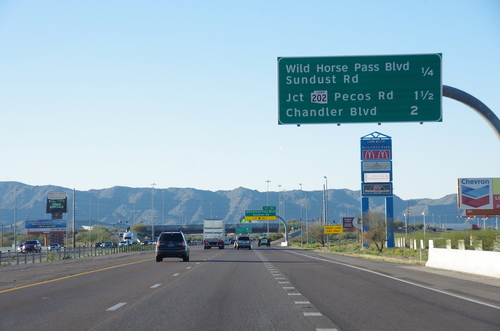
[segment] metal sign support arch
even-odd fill
[[[276,218],[280,220],[283,224],[285,229],[285,243],[287,247],[288,245],[288,231],[286,223],[283,218],[277,215],[276,214]]]
[[[487,121],[494,131],[498,139],[500,140],[500,120],[492,110],[488,108],[485,104],[473,96],[463,91],[453,87],[449,86],[443,85],[442,95],[449,98],[456,100],[465,104],[470,107],[474,110],[482,117]]]

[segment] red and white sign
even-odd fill
[[[367,159],[373,160],[377,159],[378,160],[390,160],[391,158],[391,151],[389,150],[362,150],[362,160],[369,160]]]
[[[342,217],[343,225],[344,230],[351,231],[356,229],[354,222],[355,218],[353,217]]]

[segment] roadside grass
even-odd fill
[[[297,248],[307,249],[316,251],[342,255],[368,259],[390,262],[409,264],[423,265],[426,263],[428,256],[428,249],[422,249],[422,257],[420,257],[420,250],[415,250],[407,248],[386,248],[380,253],[373,244],[369,247],[364,247],[358,242],[350,240],[341,240],[340,245],[338,240],[330,243],[330,248],[329,248],[318,243],[310,244],[302,244],[294,240],[291,240],[290,245]]]
[[[373,244],[368,247],[363,247],[356,236],[351,233],[345,233],[330,240],[329,250],[327,244],[315,243],[311,244],[302,242],[298,239],[292,239],[289,245],[299,248],[369,259],[400,263],[420,265],[425,265],[428,259],[428,241],[433,239],[435,248],[446,248],[446,242],[450,239],[452,249],[458,249],[458,240],[464,240],[466,249],[475,249],[471,244],[471,236],[476,240],[482,240],[483,250],[493,251],[500,243],[500,230],[494,230],[488,229],[477,231],[470,230],[456,231],[436,231],[428,230],[425,234],[425,241],[423,231],[414,231],[410,233],[396,233],[395,238],[396,242],[400,238],[405,238],[405,247],[384,248],[380,253]],[[414,242],[417,249],[410,249],[410,241]],[[425,248],[420,249],[420,244],[423,239]]]

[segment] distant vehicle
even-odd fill
[[[162,232],[159,237],[157,241],[155,253],[156,255],[156,262],[160,262],[163,261],[163,258],[168,258],[173,257],[182,258],[185,262],[189,261],[190,250],[186,239],[182,231],[178,231],[176,232]]]
[[[251,249],[251,242],[249,237],[247,236],[242,236],[238,237],[234,244],[234,246],[236,249],[245,248]]]
[[[267,238],[260,238],[258,241],[258,247],[260,247],[262,245],[269,247],[270,247],[270,240]]]
[[[223,219],[204,219],[203,228],[203,237],[204,249],[210,249],[213,247],[217,247],[220,249],[224,249],[225,224]]]
[[[16,245],[16,251],[18,252],[22,252],[23,244],[20,244]]]
[[[472,230],[481,230],[481,228],[475,224],[472,224],[471,227]]]
[[[103,242],[105,243],[101,245],[101,247],[106,248],[110,248],[114,247],[114,243],[111,241],[105,241],[107,242]]]
[[[97,242],[94,244],[94,248],[101,248],[103,244],[102,242]]]
[[[48,248],[49,251],[58,251],[61,247],[59,243],[51,243]]]
[[[120,247],[118,248],[127,246],[131,245],[129,241],[127,240],[119,242],[118,247]]]
[[[22,251],[26,253],[27,252],[37,252],[35,253],[41,252],[42,247],[39,241],[37,240],[27,240],[23,245]]]
[[[150,243],[150,241],[149,240],[145,240],[140,243],[142,245],[149,245]]]
[[[128,241],[132,244],[136,244],[140,243],[140,240],[138,238],[138,234],[135,232],[127,232],[123,234],[123,240],[130,240]]]

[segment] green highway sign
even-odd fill
[[[236,233],[252,233],[252,227],[238,227],[240,228],[236,228]]]
[[[263,208],[261,209],[268,211],[273,211],[275,212],[276,210],[276,206],[263,206]]]
[[[272,220],[276,220],[276,216],[245,216],[245,220],[248,221],[257,221]]]
[[[391,122],[419,122],[442,121],[442,86],[441,75],[442,54],[396,55],[332,57],[278,57],[278,124],[374,123]]]
[[[268,216],[276,216],[276,211],[274,210],[246,210],[245,213],[245,218],[249,217]]]

